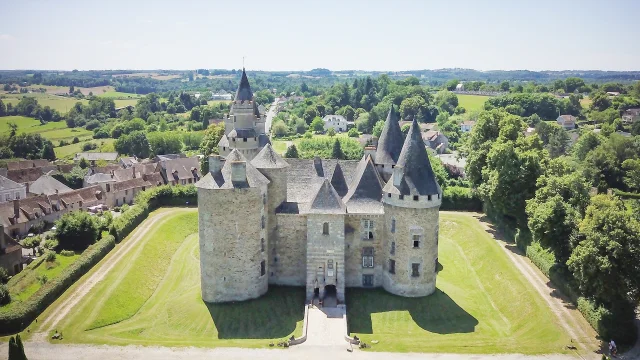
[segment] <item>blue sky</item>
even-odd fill
[[[394,70],[447,68],[557,70],[573,69],[640,70],[640,28],[637,17],[640,12],[640,1],[544,0],[457,0],[453,1],[399,0],[244,1],[86,0],[0,0],[0,69],[161,69],[238,68],[242,66],[242,57],[246,55],[246,68],[256,70],[307,70],[318,67],[333,69]]]

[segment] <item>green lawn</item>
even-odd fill
[[[97,94],[97,96],[102,97],[126,99],[128,98],[135,99],[142,97],[142,95],[132,93],[128,93],[115,91],[108,91],[103,93]]]
[[[271,288],[268,294],[256,300],[225,304],[206,304],[201,299],[197,223],[198,215],[195,209],[182,210],[171,210],[172,214],[156,225],[141,242],[137,243],[100,283],[93,288],[70,315],[58,325],[58,330],[64,333],[64,342],[182,346],[198,346],[211,347],[224,346],[265,347],[273,339],[282,339],[293,334],[300,335],[302,331],[305,293],[303,288]],[[57,303],[63,300],[68,291]]]
[[[467,112],[471,111],[475,111],[484,109],[484,105],[485,101],[489,98],[489,96],[475,95],[461,94],[457,94],[459,105],[465,108]]]
[[[61,159],[64,158],[70,158],[74,156],[77,152],[83,152],[82,147],[85,143],[90,142],[96,143],[99,147],[95,150],[88,151],[90,152],[110,152],[114,151],[112,146],[116,139],[112,139],[98,139],[85,141],[60,147],[55,147],[54,150],[57,158]]]
[[[64,115],[74,106],[76,102],[81,102],[86,105],[89,101],[85,99],[81,100],[70,97],[66,97],[40,93],[32,93],[28,94],[10,94],[2,95],[7,98],[0,99],[6,104],[12,104],[13,106],[17,105],[21,98],[25,96],[30,97],[34,97],[42,107],[49,106],[53,109],[57,110]]]
[[[283,156],[286,151],[287,147],[287,143],[286,141],[276,140],[272,140],[272,146],[274,150],[275,151],[279,154]]]
[[[80,255],[78,254],[67,257],[58,254],[53,262],[44,262],[35,261],[31,264],[17,276],[11,279],[8,284],[9,291],[11,295],[11,303],[0,307],[0,312],[10,311],[16,304],[26,300],[38,290],[42,285],[38,279],[40,277],[46,276],[47,281],[51,281],[61,273],[66,268],[74,262]]]
[[[35,119],[22,116],[8,116],[6,117],[0,117],[0,133],[7,134],[10,130],[9,123],[15,123],[18,127],[18,133],[39,133],[44,137],[54,142],[54,146],[57,146],[59,141],[65,139],[63,140],[71,141],[75,136],[82,140],[83,139],[92,138],[93,132],[87,130],[83,128],[67,128],[65,121],[55,122],[50,122],[41,126],[39,121]]]
[[[346,295],[349,326],[352,335],[356,334],[367,343],[378,339],[372,350],[379,351],[416,352],[497,353],[512,353],[537,354],[565,352],[564,346],[570,342],[570,337],[560,326],[546,303],[513,265],[502,249],[481,227],[477,220],[465,214],[441,213],[440,223],[439,260],[443,267],[438,276],[436,294],[420,298],[405,298],[392,295],[380,290],[349,289]]]

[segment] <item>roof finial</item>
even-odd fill
[[[243,71],[245,68],[245,56],[242,57],[243,67]]]

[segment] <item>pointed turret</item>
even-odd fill
[[[429,160],[425,145],[422,138],[420,129],[416,120],[414,119],[403,146],[391,179],[388,182],[384,188],[385,192],[394,194],[405,195],[435,195],[441,193],[441,189],[437,182]]]
[[[312,200],[307,211],[309,213],[334,214],[342,214],[346,213],[346,208],[342,200],[330,182],[329,179],[325,178],[322,184],[317,191]]]
[[[287,162],[283,160],[281,156],[274,151],[271,144],[267,144],[254,158],[251,162],[251,165],[258,169],[267,169],[284,168],[290,166]]]
[[[237,101],[250,101],[253,99],[253,95],[244,67],[242,73],[242,74],[239,86],[234,100]]]
[[[336,163],[336,166],[332,175],[331,182],[332,185],[335,189],[339,196],[342,197],[348,192],[348,187],[341,167],[339,163]]]
[[[395,165],[397,162],[402,149],[403,136],[392,104],[384,125],[384,127],[378,142],[374,164],[383,165]]]
[[[358,165],[349,190],[343,200],[347,207],[348,213],[382,213],[383,211],[381,202],[382,190],[384,182],[376,169],[374,164],[370,155],[365,155],[361,160]]]

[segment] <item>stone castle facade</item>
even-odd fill
[[[335,296],[340,303],[345,301],[345,287],[381,287],[394,294],[411,297],[430,295],[435,291],[438,262],[438,222],[442,193],[429,162],[418,124],[414,121],[405,140],[391,108],[376,150],[367,148],[361,161],[284,159],[274,152],[264,131],[264,120],[259,117],[245,71],[226,123],[225,137],[220,141],[220,155],[209,156],[209,171],[196,185],[198,193],[202,299],[208,302],[223,302],[244,300],[258,297],[267,292],[270,284],[298,286],[306,286],[307,299]]]

